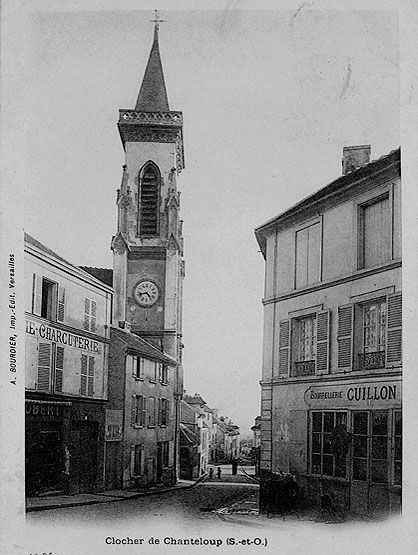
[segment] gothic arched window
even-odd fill
[[[140,178],[140,209],[139,232],[140,235],[157,235],[158,231],[158,215],[159,193],[159,183],[160,181],[159,172],[156,166],[149,162],[142,170]]]

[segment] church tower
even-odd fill
[[[159,19],[156,15],[153,43],[134,110],[120,109],[118,126],[125,154],[121,186],[117,193],[118,220],[117,233],[111,241],[114,259],[114,323],[139,335],[180,362],[182,345],[182,285],[184,274],[182,223],[179,216],[180,194],[177,189],[177,178],[184,166],[182,123],[182,112],[170,111],[159,48]]]

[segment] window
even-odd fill
[[[87,331],[92,331],[90,332],[96,333],[96,326],[97,306],[95,301],[85,297],[84,306],[84,316],[83,329]]]
[[[140,211],[139,234],[142,235],[156,235],[158,232],[158,215],[159,193],[159,173],[157,169],[153,164],[149,163],[145,168],[140,179]]]
[[[169,403],[168,399],[164,398],[159,399],[160,404],[159,417],[159,425],[162,426],[166,426],[168,425],[169,417]]]
[[[169,370],[167,365],[159,364],[160,378],[161,383],[164,384],[168,384],[169,382]]]
[[[374,483],[388,483],[388,411],[355,411],[353,414],[353,480],[368,481]]]
[[[169,466],[169,444],[168,440],[163,442],[159,442],[161,447],[160,446],[161,452],[161,457],[162,467],[166,467],[165,468]]]
[[[329,310],[325,310],[291,319],[291,340],[289,337],[289,343],[291,346],[291,359],[290,376],[295,377],[328,373],[329,371],[329,340],[330,332],[329,328],[330,316]],[[286,374],[285,369],[288,365],[288,347],[286,344],[286,338],[289,333],[288,321],[282,321],[280,325],[279,348],[279,373]]]
[[[349,442],[347,431],[347,412],[338,412],[328,411],[326,412],[312,412],[311,423],[311,473],[315,474],[342,478],[346,477],[347,471],[346,465]]]
[[[366,204],[360,207],[359,222],[360,247],[359,250],[359,268],[365,268],[374,267],[391,259],[391,221],[389,197],[386,195]]]
[[[130,355],[129,354],[127,363],[131,368],[133,377],[137,379],[142,379],[144,378],[144,374],[145,360],[142,358],[135,355]]]
[[[38,351],[38,364],[37,385],[37,389],[43,391],[50,391],[51,368],[51,364],[52,344],[39,342]]]
[[[348,372],[352,370],[365,371],[384,368],[399,367],[402,363],[402,294],[397,292],[365,302],[342,306],[338,308],[338,322],[337,339],[338,343],[337,364],[339,372]]]
[[[150,372],[149,381],[155,383],[157,382],[159,371],[159,367],[157,362],[155,361],[150,361]]]
[[[80,395],[85,396],[94,396],[94,377],[95,361],[95,357],[82,354],[81,357],[81,374]]]
[[[395,485],[401,485],[402,481],[402,411],[394,411],[394,474],[393,481]]]
[[[144,446],[139,444],[134,445],[133,454],[133,475],[138,476],[136,475],[141,475],[143,472],[144,450]]]
[[[363,337],[362,352],[359,356],[360,358],[360,369],[370,369],[385,368],[385,362],[386,326],[386,300],[380,300],[363,306],[363,328],[362,339]]]
[[[153,397],[149,397],[148,402],[148,426],[153,428],[156,424],[156,414],[155,416],[156,407],[155,398]]]
[[[310,375],[315,374],[316,348],[316,318],[314,314],[300,319],[296,319],[294,329],[295,333],[294,366],[292,374],[293,376]]]
[[[64,322],[65,314],[65,288],[52,281],[37,274],[33,274],[32,303],[32,310],[33,314],[37,315],[50,320],[55,321]]]
[[[141,395],[132,395],[132,425],[137,426],[146,426],[146,398]]]
[[[320,280],[320,224],[319,222],[296,232],[296,266],[295,287],[298,288],[313,284]]]

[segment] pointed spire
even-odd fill
[[[154,34],[154,38],[150,54],[136,104],[135,109],[137,111],[153,112],[164,111],[169,111],[169,107],[163,71],[159,48],[158,36],[160,19],[157,10],[156,12]]]

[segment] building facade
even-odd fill
[[[106,489],[131,488],[140,488],[162,483],[168,485],[173,485],[176,480],[176,468],[179,424],[174,401],[175,395],[179,393],[178,375],[176,371],[177,362],[164,354],[154,346],[127,330],[111,327],[111,345],[109,363],[109,396],[106,414],[106,432],[105,481]]]
[[[267,485],[272,473],[287,472],[295,475],[308,499],[316,503],[324,493],[330,493],[334,503],[342,508],[361,513],[399,509],[401,502],[402,431],[401,276],[401,193],[399,149],[370,163],[370,146],[346,147],[343,153],[343,175],[328,185],[256,230],[256,237],[265,260],[264,327],[263,365],[261,387],[261,462],[261,507],[265,509],[269,502]]]
[[[26,379],[26,398],[25,402],[26,422],[26,491],[28,496],[56,491],[65,491],[69,493],[91,492],[103,489],[103,459],[105,408],[107,396],[107,368],[112,289],[78,267],[71,264],[25,233],[25,247]]]

